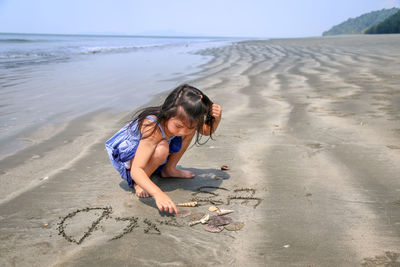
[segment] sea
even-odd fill
[[[16,152],[24,147],[24,141],[19,137],[28,131],[38,128],[47,123],[59,123],[96,110],[107,109],[117,112],[133,110],[147,101],[156,94],[169,90],[195,76],[201,69],[202,65],[212,59],[208,56],[200,55],[198,51],[209,48],[221,46],[245,40],[245,38],[211,37],[124,36],[82,35],[30,34],[0,33],[0,158]]]

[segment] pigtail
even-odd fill
[[[205,121],[205,124],[212,126],[212,124],[215,119],[211,114],[211,108],[213,104],[213,103],[206,95],[202,95],[202,98],[201,98],[204,104],[206,105],[208,110]]]

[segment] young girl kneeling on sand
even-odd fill
[[[180,170],[175,167],[196,134],[195,143],[200,144],[201,135],[211,136],[217,128],[220,121],[222,112],[221,107],[213,102],[197,88],[186,84],[178,87],[171,92],[161,106],[145,108],[128,124],[120,130],[106,142],[106,149],[112,164],[119,172],[122,178],[126,180],[130,187],[134,187],[138,197],[146,197],[153,196],[160,211],[166,211],[170,213],[177,213],[177,209],[174,203],[149,177],[156,171],[163,177],[193,178],[194,174],[190,171]]]

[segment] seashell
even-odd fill
[[[177,217],[183,218],[188,216],[192,214],[191,213],[189,210],[180,210],[178,213]]]
[[[192,213],[189,217],[190,220],[193,221],[198,221],[205,216],[205,213],[201,212],[196,212],[198,213]]]
[[[210,218],[209,214],[206,215],[200,219],[200,221],[203,225],[204,224],[208,222]]]
[[[220,216],[225,215],[231,213],[235,212],[234,211],[234,210],[223,209],[219,209],[217,212],[218,215]]]
[[[192,226],[200,223],[204,224],[208,222],[206,221],[208,221],[210,217],[209,214],[207,214],[203,216],[200,220],[196,220],[189,223],[189,226]]]
[[[224,226],[219,226],[207,224],[203,226],[204,230],[208,231],[209,232],[216,233],[221,232],[224,228]]]
[[[226,165],[222,165],[221,168],[221,170],[225,171],[229,170],[229,167]]]
[[[198,221],[193,221],[189,223],[189,226],[193,226],[200,223],[200,220],[196,220]]]
[[[196,207],[198,203],[195,201],[193,202],[188,202],[182,203],[178,203],[177,206],[184,207]]]
[[[237,231],[243,228],[244,224],[243,222],[233,222],[229,223],[230,224],[224,226],[225,229],[231,231]]]
[[[217,226],[221,226],[229,224],[233,221],[232,218],[225,216],[212,216],[208,222],[208,224]]]
[[[207,209],[211,212],[218,211],[219,209],[219,208],[215,206],[211,206]]]

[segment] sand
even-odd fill
[[[180,165],[195,172],[196,177],[190,180],[153,178],[176,203],[212,195],[204,193],[195,194],[201,186],[223,187],[228,190],[209,188],[215,195],[210,199],[222,201],[221,207],[235,210],[230,217],[245,224],[239,231],[206,232],[202,225],[188,226],[188,218],[177,218],[158,213],[152,198],[139,200],[121,179],[109,163],[103,144],[130,117],[128,113],[114,114],[107,110],[86,115],[54,129],[49,128],[29,137],[33,145],[15,155],[0,161],[2,183],[0,206],[0,265],[9,266],[237,266],[372,266],[393,262],[400,251],[400,88],[400,35],[382,35],[378,36],[352,36],[239,42],[230,46],[201,51],[213,58],[190,83],[201,88],[217,103],[223,106],[223,119],[214,140],[200,147],[191,147],[181,160]],[[206,213],[211,204],[203,202],[201,206],[180,209]],[[229,171],[220,171],[220,165],[229,165]],[[163,96],[156,96],[153,101],[159,103]],[[229,199],[233,196],[256,199]],[[23,183],[28,175],[30,183]]]

